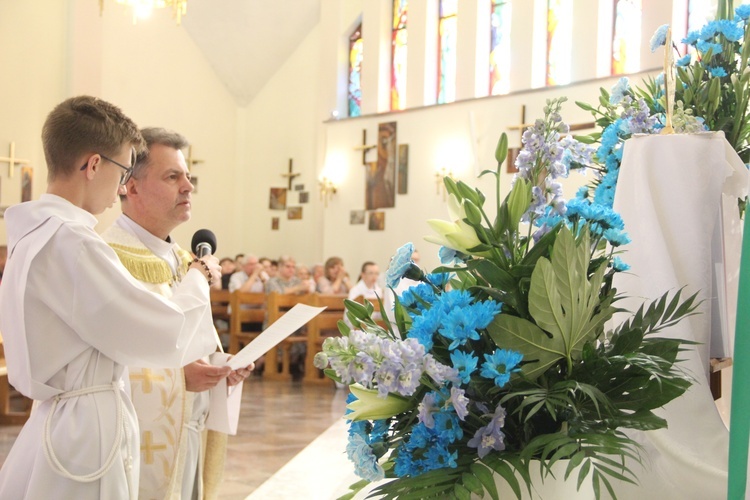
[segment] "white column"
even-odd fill
[[[390,111],[390,105],[391,19],[391,6],[389,1],[363,2],[363,51],[362,80],[362,114],[369,114]]]
[[[534,1],[527,0],[520,2],[513,2],[512,7],[511,34],[511,57],[510,80],[510,91],[531,89],[532,84],[534,35],[535,21],[534,17],[535,9]]]
[[[571,81],[573,82],[591,79],[596,77],[597,50],[610,52],[606,46],[599,46],[597,38],[600,26],[598,13],[600,0],[574,0],[573,5],[573,30],[571,70]]]
[[[462,100],[485,96],[489,94],[489,83],[490,5],[489,0],[458,0],[457,29],[458,33],[457,46],[457,67],[456,100]]]
[[[426,1],[411,2],[409,5],[407,31],[407,92],[406,107],[410,108],[435,104],[437,100],[437,81],[438,17],[438,0],[424,0]]]

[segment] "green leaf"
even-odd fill
[[[484,489],[479,479],[470,473],[465,473],[461,475],[461,479],[463,486],[472,492],[482,496]]]
[[[499,498],[494,476],[486,467],[478,463],[474,463],[469,467],[474,476],[479,479],[484,488],[493,500],[499,500]]]
[[[553,248],[551,261],[541,257],[532,276],[529,294],[529,311],[536,322],[545,331],[550,332],[557,343],[562,342],[564,346],[564,354],[570,367],[573,356],[580,357],[582,348],[585,342],[594,340],[597,332],[615,311],[611,306],[602,308],[599,312],[595,312],[600,305],[599,294],[604,275],[606,262],[595,272],[590,282],[587,278],[590,250],[588,231],[584,231],[584,236],[581,242],[577,245],[569,229],[563,226],[558,235]]]
[[[535,379],[556,362],[565,356],[565,346],[560,336],[551,339],[544,331],[530,321],[506,314],[499,314],[487,328],[489,335],[498,346],[517,351],[524,355],[524,361],[536,361],[522,364],[522,373],[531,379]]]
[[[455,497],[461,500],[471,500],[471,492],[460,484],[454,484],[454,490],[453,490]]]

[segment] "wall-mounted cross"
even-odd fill
[[[377,148],[377,144],[371,145],[367,145],[367,136],[366,129],[363,129],[362,134],[362,145],[352,148],[355,150],[362,150],[362,164],[366,166],[366,154],[370,149]]]
[[[291,157],[289,160],[288,168],[288,172],[283,174],[281,174],[281,176],[287,178],[288,182],[288,189],[291,190],[292,188],[292,183],[293,179],[302,174],[298,173],[294,173],[293,170],[293,160]]]
[[[9,157],[0,157],[0,163],[5,162],[9,164],[8,174],[11,179],[14,174],[14,167],[19,166],[30,163],[30,161],[25,159],[15,158],[15,143],[10,141],[9,153]]]
[[[514,125],[507,127],[509,131],[510,130],[520,130],[522,131],[529,127],[534,126],[534,123],[526,123],[525,119],[526,111],[525,105],[522,105],[521,110],[521,119],[519,125]],[[569,125],[569,132],[591,129],[595,128],[596,124],[595,122],[583,122],[585,123],[573,124]]]
[[[192,145],[188,145],[188,155],[186,159],[186,163],[187,165],[188,171],[191,171],[193,166],[203,162],[203,160],[194,158],[193,155],[192,149]]]

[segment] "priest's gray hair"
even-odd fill
[[[149,155],[150,149],[153,145],[157,144],[173,148],[177,150],[181,150],[188,147],[189,143],[185,137],[178,133],[164,128],[154,127],[141,129],[141,134],[146,144],[146,148],[137,155],[136,161],[132,177],[139,178],[140,174],[147,168],[149,161]]]

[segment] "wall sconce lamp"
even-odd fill
[[[447,176],[454,180],[455,178],[453,171],[446,168],[447,167],[442,167],[439,171],[435,173],[436,181],[436,194],[441,194],[442,192],[443,201],[446,201],[446,190],[445,185],[443,179]]]
[[[324,200],[324,206],[327,207],[329,201],[337,191],[337,188],[333,181],[328,178],[324,176],[319,180],[320,197],[323,202]]]

